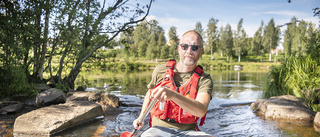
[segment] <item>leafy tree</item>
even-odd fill
[[[178,29],[174,26],[171,26],[169,30],[169,38],[171,41],[172,39],[174,43],[176,43],[178,39],[177,31],[175,30]]]
[[[55,82],[63,84],[72,89],[74,88],[74,82],[80,71],[82,64],[86,62],[89,58],[95,58],[96,51],[103,46],[108,46],[118,34],[127,30],[133,25],[144,20],[149,13],[150,8],[153,1],[152,0],[146,5],[141,5],[137,2],[135,5],[131,2],[120,0],[116,0],[107,4],[107,1],[87,0],[82,1],[78,0],[67,0],[63,1],[45,0],[26,0],[24,1],[4,1],[0,3],[1,10],[0,14],[1,18],[1,27],[0,34],[5,41],[0,44],[5,54],[1,58],[4,63],[3,68],[9,70],[10,66],[17,65],[24,68],[29,81],[46,83],[50,79]],[[58,58],[59,69],[52,69],[52,58]],[[45,71],[50,71],[50,78],[41,80]],[[105,39],[103,41],[96,40],[97,38]],[[15,30],[9,32],[9,28]],[[66,76],[61,74],[67,74]]]
[[[177,55],[178,57],[177,47],[179,43],[178,42],[178,37],[177,33],[176,28],[177,27],[173,26],[171,28],[170,26],[169,33],[169,40],[170,38],[169,42],[170,46],[169,44],[169,54],[170,58],[172,58],[176,59]],[[163,50],[165,50],[164,48]]]
[[[220,52],[220,56],[222,57],[224,53],[224,46],[221,40],[221,38],[223,34],[224,30],[223,26],[222,25],[219,29],[218,39],[217,46],[217,50],[221,51]]]
[[[262,20],[261,23],[261,24],[257,31],[255,32],[251,45],[252,43],[252,53],[257,56],[258,59],[260,55],[261,57],[261,63],[262,61],[263,47],[262,42],[263,38],[262,40],[263,36],[263,26],[264,24]]]
[[[146,54],[146,55],[148,59],[152,59],[156,58],[156,52],[160,50],[157,50],[157,43],[158,37],[157,39],[157,34],[153,32],[154,33],[151,33],[149,40],[147,49]]]
[[[271,19],[268,24],[265,28],[264,30],[263,45],[265,50],[265,54],[267,52],[269,52],[269,61],[271,61],[271,57],[272,53],[271,54],[272,49],[275,49],[276,48],[278,43],[280,39],[280,31],[279,27],[276,27],[273,19]]]
[[[234,56],[233,55],[233,45],[234,47],[233,42],[233,35],[232,30],[230,24],[227,24],[225,28],[223,29],[221,37],[221,43],[223,47],[223,50],[227,57],[227,61],[229,61],[230,57]]]
[[[316,55],[314,56],[319,57],[319,53],[320,54],[318,50],[320,47],[318,42],[320,41],[320,36],[319,32],[320,28],[319,26],[318,29],[315,29],[314,23],[313,25],[311,22],[309,22],[307,32],[307,38],[306,36],[307,42],[307,54]]]
[[[168,45],[166,45],[166,39],[164,33],[165,32],[160,32],[159,37],[157,44],[159,44],[156,46],[160,49],[157,51],[161,51],[161,52],[157,54],[160,54],[156,56],[160,58],[161,58],[165,59],[163,58],[168,58]]]
[[[296,55],[305,53],[306,52],[307,42],[305,39],[306,36],[307,24],[305,21],[300,21],[298,25],[295,30],[295,33],[293,38],[292,49],[293,52],[297,54]]]
[[[295,33],[297,19],[294,16],[291,20],[291,21],[288,25],[286,31],[285,29],[284,40],[283,45],[285,54],[289,56],[291,56],[292,52],[292,46],[293,40]]]
[[[238,62],[242,61],[241,60],[241,53],[242,55],[245,50],[244,49],[246,45],[245,43],[246,37],[246,33],[242,25],[243,23],[243,19],[241,18],[238,24],[237,29],[234,34],[234,40],[233,38],[234,45],[235,55],[239,56],[238,57]]]
[[[199,33],[203,38],[204,36],[204,30],[203,30],[201,22],[197,22],[195,26],[195,29],[194,30]]]
[[[210,50],[211,60],[213,60],[213,54],[217,49],[217,44],[219,39],[218,38],[218,33],[217,26],[218,20],[217,20],[213,18],[211,18],[208,23],[207,28],[206,34],[207,36],[207,45],[206,50]]]

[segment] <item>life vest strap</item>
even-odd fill
[[[167,63],[166,68],[168,69],[172,69],[173,70],[176,62],[175,59],[170,59]]]

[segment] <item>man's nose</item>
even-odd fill
[[[189,46],[186,51],[188,53],[192,53],[192,51],[191,46]]]

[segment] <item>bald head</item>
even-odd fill
[[[180,44],[182,40],[183,42],[183,40],[186,36],[190,37],[191,36],[196,36],[197,38],[198,43],[202,48],[203,46],[203,38],[202,37],[197,31],[193,30],[190,30],[188,31],[183,34],[181,39],[180,42]]]

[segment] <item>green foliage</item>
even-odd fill
[[[55,89],[56,88],[59,89],[65,92],[66,94],[69,90],[69,86],[68,83],[66,83],[59,81],[56,85]]]
[[[288,58],[283,62],[281,66],[274,68],[269,72],[265,87],[263,94],[263,97],[268,98],[272,96],[287,95],[293,95],[298,97],[302,97],[308,104],[311,109],[314,104],[319,104],[320,91],[316,90],[320,88],[320,61],[316,58],[314,58],[310,55],[305,57],[298,57],[292,56]],[[317,111],[319,110],[314,110]]]
[[[7,70],[0,68],[0,75],[1,79],[0,86],[0,99],[6,97],[11,97],[19,95],[33,95],[37,93],[37,92],[31,85],[28,81],[26,74],[25,74],[23,69],[20,67],[16,67],[12,66]]]

